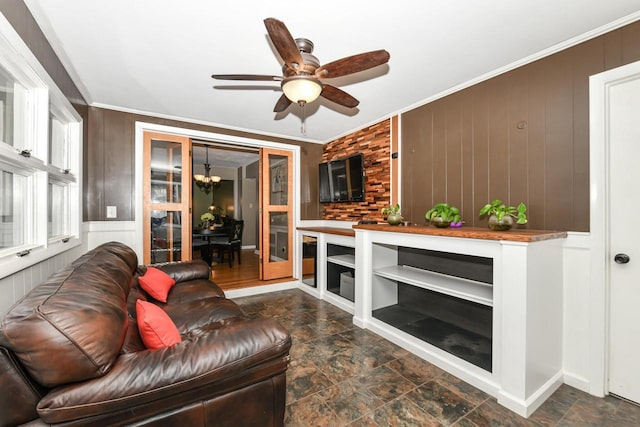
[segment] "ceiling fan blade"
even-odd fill
[[[279,113],[287,109],[291,103],[291,102],[283,93],[282,95],[278,100],[275,106],[273,111],[277,113]]]
[[[362,71],[387,63],[390,58],[390,54],[385,50],[378,50],[359,54],[340,59],[324,65],[317,69],[315,75],[319,78],[335,78]]]
[[[303,64],[303,59],[294,39],[283,22],[273,18],[267,18],[264,21],[269,36],[274,46],[283,60],[292,70],[297,71],[299,67]]]
[[[283,77],[279,76],[260,75],[244,74],[215,74],[211,76],[213,79],[226,80],[240,80],[263,81],[281,81]]]
[[[356,107],[360,103],[357,99],[345,92],[332,85],[324,84],[321,96],[340,105],[350,108]]]

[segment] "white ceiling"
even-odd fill
[[[322,2],[283,0],[274,1],[254,0],[218,2],[207,0],[24,0],[88,102],[92,105],[184,119],[261,133],[317,142],[326,142],[446,93],[579,41],[640,18],[640,0],[410,0],[394,2],[375,0],[329,0]],[[315,43],[314,53],[322,64],[354,54],[384,48],[392,54],[389,64],[369,71],[330,81],[362,102],[350,112],[323,99],[306,106],[306,136],[300,133],[301,108],[294,104],[277,116],[272,110],[281,93],[278,83],[213,81],[210,74],[254,74],[281,75],[280,61],[269,41],[263,22],[268,16],[284,21],[293,37],[306,37]],[[213,88],[225,85],[251,85],[255,90]]]
[[[238,168],[249,165],[258,161],[259,155],[257,150],[253,152],[246,150],[228,149],[216,147],[212,147],[208,149],[208,163],[214,168],[224,167],[229,168]],[[198,145],[194,145],[192,151],[192,160],[195,173],[203,173],[204,169],[203,165],[207,158],[207,149]]]

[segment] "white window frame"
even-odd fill
[[[0,141],[0,162],[10,171],[28,176],[25,219],[26,227],[25,244],[0,250],[0,279],[8,276],[82,244],[81,223],[82,201],[82,118],[54,82],[4,16],[0,13],[0,56],[3,67],[26,89],[15,95],[22,107],[15,115],[14,146]],[[65,186],[66,200],[65,234],[48,237],[48,186],[51,181]],[[64,169],[48,164],[49,130],[49,114],[53,114],[63,123],[68,152]],[[30,150],[30,157],[22,156],[18,147]]]

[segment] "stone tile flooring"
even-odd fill
[[[256,317],[277,318],[290,332],[293,339],[290,368],[287,372],[287,405],[285,419],[285,426],[452,426],[469,427],[500,426],[640,426],[640,407],[611,397],[597,398],[566,385],[561,386],[533,415],[525,419],[499,405],[494,398],[378,336],[353,325],[349,314],[300,290],[290,290],[274,293],[235,299],[249,315]]]

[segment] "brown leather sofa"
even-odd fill
[[[135,253],[125,245],[112,242],[90,251],[40,284],[9,310],[0,323],[0,425],[79,425],[246,426],[283,426],[285,403],[285,373],[288,365],[291,340],[287,331],[276,321],[265,319],[251,319],[209,279],[209,266],[201,261],[165,264],[156,266],[174,278],[177,283],[171,290],[166,304],[156,302],[171,318],[179,330],[182,343],[156,350],[146,349],[138,332],[135,305],[137,299],[153,301],[138,285],[137,277],[145,268],[138,267]]]

